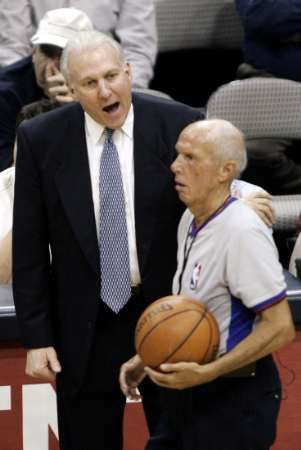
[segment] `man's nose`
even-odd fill
[[[178,160],[179,156],[177,156],[177,157],[173,162],[170,167],[171,171],[175,174],[178,170],[178,165],[179,167]]]
[[[110,96],[111,92],[111,90],[107,83],[103,80],[100,80],[98,83],[98,90],[100,97],[104,98],[108,98]]]

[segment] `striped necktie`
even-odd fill
[[[118,152],[112,137],[114,130],[109,129],[105,129],[105,133],[106,137],[100,163],[100,176],[99,180],[100,198],[100,232],[99,236],[100,258],[101,282],[101,300],[107,304],[112,311],[118,313],[127,302],[131,295],[130,270],[127,227],[123,184]]]

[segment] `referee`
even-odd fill
[[[227,121],[214,119],[194,123],[185,128],[180,135],[176,147],[178,155],[171,167],[175,177],[175,187],[180,198],[187,207],[179,225],[178,236],[178,266],[173,283],[173,292],[201,301],[214,315],[219,325],[221,339],[217,358],[211,363],[203,365],[192,363],[162,364],[159,372],[143,366],[137,355],[122,367],[120,379],[123,392],[130,397],[135,397],[135,390],[140,379],[147,374],[154,383],[165,388],[165,415],[147,445],[147,450],[163,450],[169,439],[177,443],[177,450],[268,450],[275,440],[277,420],[281,399],[281,385],[276,366],[270,354],[293,340],[295,333],[286,296],[286,287],[276,248],[268,228],[250,207],[230,194],[230,184],[244,169],[247,162],[244,139],[240,131]]]

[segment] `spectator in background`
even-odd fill
[[[244,28],[245,36],[243,47],[244,63],[238,67],[238,78],[261,77],[279,77],[301,82],[301,66],[299,62],[301,58],[301,0],[296,0],[289,2],[281,0],[268,1],[264,0],[235,0],[237,10],[239,14]],[[284,139],[282,140],[268,139],[258,140],[247,141],[249,165],[243,176],[247,181],[259,184],[273,194],[301,194],[301,159],[299,155],[300,143]]]
[[[100,31],[111,34],[121,44],[127,61],[131,64],[133,72],[133,88],[147,88],[152,77],[157,48],[157,39],[154,4],[154,0],[120,0],[116,1],[92,0],[85,1],[81,0],[3,0],[0,12],[0,40],[1,44],[0,57],[0,66],[4,66],[17,61],[21,58],[30,55],[32,50],[30,42],[30,38],[35,31],[38,23],[48,10],[75,6],[85,12],[91,19],[95,28]]]
[[[0,172],[0,284],[11,284],[12,280],[12,226],[13,206],[14,192],[15,170],[14,164],[12,166]],[[53,109],[59,105],[44,98],[43,100],[32,103],[23,107],[18,117],[17,125],[23,121],[28,120],[42,113]],[[17,146],[15,142],[14,149],[14,161],[16,158],[16,152]]]
[[[13,158],[13,151],[18,114],[25,105],[42,100],[54,105],[74,101],[70,95],[63,76],[59,70],[60,55],[68,40],[73,37],[80,31],[90,30],[94,28],[87,15],[83,12],[74,8],[62,8],[47,12],[40,22],[37,32],[31,40],[34,46],[32,55],[22,59],[16,63],[6,67],[0,71],[0,171],[6,169],[11,166]]]

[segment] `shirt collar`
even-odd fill
[[[85,119],[86,129],[92,141],[93,145],[96,145],[101,137],[105,128],[104,126],[94,120],[89,114],[85,112]],[[125,121],[120,129],[131,139],[133,138],[133,126],[134,118],[133,105],[131,105],[127,116]]]

